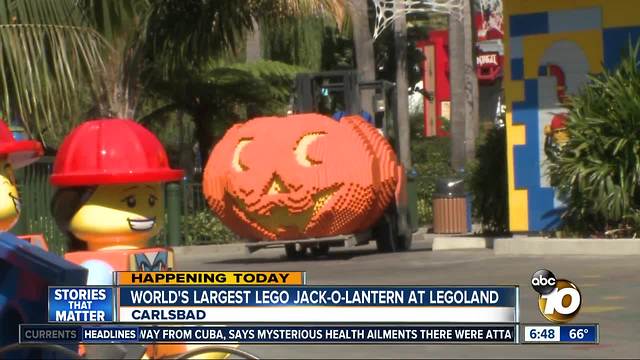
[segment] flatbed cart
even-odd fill
[[[372,97],[374,113],[370,120],[392,145],[397,155],[400,145],[397,140],[398,128],[397,124],[396,89],[395,84],[388,81],[360,81],[358,72],[353,70],[312,73],[301,73],[296,76],[293,106],[293,113],[321,113],[329,116],[341,110],[344,115],[362,115],[363,109],[361,99],[373,93]],[[263,248],[284,247],[287,257],[291,259],[299,259],[305,256],[309,249],[314,256],[327,255],[331,247],[350,247],[364,245],[375,240],[379,252],[391,252],[409,250],[411,246],[413,233],[417,230],[417,200],[415,179],[416,175],[414,170],[405,170],[407,201],[397,206],[393,200],[379,221],[368,230],[357,234],[347,234],[327,237],[272,241],[245,242],[249,254]]]

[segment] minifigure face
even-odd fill
[[[557,129],[553,131],[553,139],[556,144],[562,145],[566,143],[569,139],[568,133],[565,128],[560,128],[562,129]]]
[[[18,220],[20,211],[20,202],[13,170],[12,165],[6,161],[6,158],[0,158],[0,231],[4,232],[10,230]]]
[[[88,250],[97,250],[109,248],[141,248],[146,246],[149,239],[158,234],[164,223],[164,194],[162,185],[158,183],[147,183],[145,184],[110,185],[101,185],[97,187],[89,199],[75,214],[72,218],[69,225],[69,231],[88,244]]]

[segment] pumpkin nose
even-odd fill
[[[288,193],[290,191],[289,190],[286,186],[282,180],[279,175],[275,174],[271,180],[266,193],[268,195],[272,195],[284,193]]]

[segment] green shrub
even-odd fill
[[[424,137],[423,128],[423,114],[415,114],[411,119],[412,131],[411,148],[413,165],[418,174],[417,183],[417,192],[419,224],[422,225],[432,223],[433,218],[432,201],[432,196],[435,190],[435,183],[438,178],[454,175],[449,165],[450,153],[450,139],[433,137],[429,138]]]
[[[233,242],[239,240],[237,236],[230,230],[226,226],[222,224],[218,218],[214,216],[210,210],[206,209],[189,215],[183,216],[182,221],[183,234],[185,245],[216,244],[220,244]]]
[[[472,195],[472,202],[474,218],[479,219],[483,226],[483,232],[490,233],[504,233],[508,231],[508,203],[506,153],[506,132],[504,127],[500,128],[493,127],[489,129],[477,148],[475,161],[471,164],[468,179],[468,185]]]
[[[241,240],[235,234],[224,225],[207,208],[193,213],[182,216],[182,229],[183,245],[196,245],[219,244],[228,243]],[[157,236],[150,240],[150,246],[165,246],[167,243],[166,223],[167,219],[165,214],[165,226]]]
[[[565,230],[584,235],[605,235],[630,236],[640,230],[640,164],[640,72],[638,68],[638,45],[634,45],[615,70],[605,71],[601,74],[592,76],[577,96],[571,98],[567,128],[570,139],[559,153],[557,159],[550,163],[549,175],[561,198],[566,204],[566,210],[563,215]]]

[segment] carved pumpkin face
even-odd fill
[[[380,216],[393,197],[403,173],[389,144],[376,129],[357,116],[344,118],[339,122],[319,114],[303,114],[284,117],[271,117],[259,118],[232,127],[214,149],[205,168],[203,185],[205,194],[212,209],[224,223],[241,236],[252,239],[295,239],[328,236],[364,230]]]

